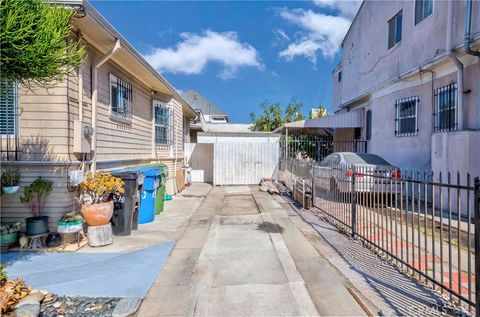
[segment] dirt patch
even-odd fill
[[[222,207],[221,214],[223,216],[251,215],[259,214],[259,211],[254,199],[251,194],[245,195],[241,195],[229,195],[225,196]]]
[[[264,222],[257,225],[257,230],[263,231],[269,233],[282,233],[284,229],[280,226],[276,224],[269,222]]]

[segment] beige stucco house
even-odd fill
[[[176,193],[175,173],[183,168],[184,160],[184,143],[189,141],[189,122],[196,117],[195,111],[159,73],[86,1],[67,1],[68,5],[78,12],[72,20],[72,37],[80,38],[86,49],[87,55],[86,62],[63,81],[52,83],[48,89],[28,89],[24,87],[9,86],[10,97],[1,101],[1,157],[2,169],[9,167],[19,167],[21,172],[21,185],[29,184],[39,176],[54,180],[54,191],[49,197],[45,212],[50,218],[51,225],[65,213],[72,209],[74,198],[74,188],[70,187],[71,171],[107,169],[150,162],[163,162],[168,166],[170,176],[167,182],[167,192]],[[18,194],[1,196],[1,222],[21,220],[29,216],[27,209],[21,204]]]

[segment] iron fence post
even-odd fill
[[[474,181],[474,214],[475,236],[475,307],[476,305],[475,314],[476,317],[480,317],[480,256],[480,177],[476,177]]]
[[[312,207],[314,206],[315,194],[315,167],[313,163],[312,165],[312,169],[311,173],[312,177],[311,187],[312,193]]]
[[[355,186],[356,180],[356,174],[354,166],[352,169],[352,177],[351,204],[351,222],[352,237],[355,238],[356,234],[356,207],[357,203],[356,184]]]

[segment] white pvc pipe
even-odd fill
[[[82,75],[83,71],[82,66],[79,66],[78,70],[78,74],[77,78],[78,82],[78,95],[79,119],[81,121],[83,121],[83,73]]]
[[[459,131],[463,130],[463,101],[464,97],[463,95],[464,87],[463,89],[464,83],[463,77],[464,71],[464,66],[462,62],[458,59],[456,55],[452,50],[452,40],[453,18],[453,0],[448,0],[447,15],[447,21],[446,44],[446,54],[456,67],[457,71],[457,95],[458,99],[457,116],[457,130]]]
[[[112,49],[98,63],[94,65],[93,70],[92,79],[93,83],[92,100],[92,117],[91,122],[93,130],[92,141],[91,148],[93,152],[93,156],[92,160],[91,171],[96,171],[97,143],[97,126],[98,90],[98,68],[100,67],[112,57],[121,47],[119,39],[116,39],[116,43]]]

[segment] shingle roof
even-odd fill
[[[182,94],[182,97],[187,100],[192,107],[196,110],[201,110],[202,114],[205,115],[222,115],[227,116],[226,113],[221,110],[211,103],[206,99],[195,91],[194,90],[190,90]]]

